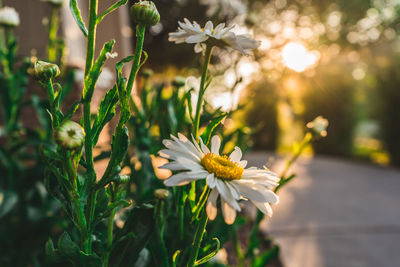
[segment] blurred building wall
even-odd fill
[[[43,25],[43,19],[50,15],[51,8],[49,4],[40,0],[3,0],[3,6],[10,6],[15,8],[20,15],[21,24],[16,30],[16,35],[19,40],[19,55],[29,55],[33,49],[36,51],[39,58],[44,58],[46,54],[47,34],[46,29]],[[106,17],[98,27],[97,36],[96,56],[104,43],[112,39],[116,39],[115,51],[118,51],[119,57],[108,62],[109,66],[113,66],[114,62],[130,54],[132,50],[130,42],[132,31],[129,25],[129,16],[128,7],[124,6]],[[77,63],[76,61],[83,61],[86,53],[85,39],[75,22],[69,9],[68,0],[66,0],[62,12],[63,25],[61,29],[62,33],[66,38],[68,53],[68,59]],[[84,21],[87,21],[87,12],[88,0],[77,0],[81,10]],[[99,13],[103,12],[111,5],[117,1],[114,0],[101,0],[99,3]]]

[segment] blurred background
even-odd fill
[[[243,126],[241,130],[252,137],[245,140],[246,148],[254,151],[247,156],[250,162],[260,167],[267,162],[268,167],[282,168],[282,161],[278,155],[292,151],[292,145],[303,138],[306,123],[321,115],[329,120],[328,135],[307,149],[307,155],[318,155],[312,159],[301,159],[296,168],[300,178],[282,191],[281,202],[273,218],[263,225],[282,246],[283,263],[290,266],[398,266],[400,257],[396,251],[400,234],[400,210],[398,206],[400,186],[400,78],[400,2],[396,0],[340,0],[336,1],[310,0],[156,0],[161,17],[160,23],[150,29],[145,40],[145,49],[150,56],[145,67],[153,70],[152,84],[165,84],[166,93],[172,89],[170,82],[176,76],[197,77],[201,56],[194,53],[192,45],[168,43],[168,33],[177,30],[177,22],[187,18],[204,25],[208,19],[215,23],[237,24],[235,32],[251,34],[262,43],[252,56],[242,57],[234,53],[216,48],[212,60],[213,81],[206,95],[208,103],[215,109],[228,112],[238,108],[233,117],[225,120],[224,125],[228,130]],[[21,40],[19,54],[45,57],[47,34],[43,25],[48,24],[49,5],[38,0],[3,0],[3,5],[15,7],[20,14],[21,26],[15,30]],[[116,38],[118,57],[110,60],[108,68],[103,73],[95,98],[99,101],[114,81],[114,63],[131,53],[134,46],[134,25],[130,22],[128,7],[119,10],[106,18],[98,30],[98,49],[111,38]],[[82,67],[85,53],[84,40],[70,13],[67,4],[62,8],[63,26],[60,30],[65,37],[67,50],[65,55],[67,64],[78,69]],[[101,0],[100,9],[108,7],[113,0]],[[79,83],[83,78],[77,74],[77,89],[75,97],[79,96]],[[79,4],[84,11],[88,1],[80,0]],[[187,83],[199,82],[193,77]],[[108,143],[110,137],[104,137],[103,142]]]
[[[191,45],[178,45],[168,42],[168,33],[176,30],[178,21],[182,21],[185,17],[203,24],[208,20],[218,23],[237,24],[236,31],[240,33],[252,33],[262,44],[253,56],[242,57],[230,52],[216,49],[213,59],[213,86],[207,93],[211,104],[224,110],[233,109],[244,103],[243,112],[235,118],[235,123],[246,122],[252,130],[251,144],[255,150],[265,149],[287,151],[293,142],[303,135],[304,125],[320,114],[330,121],[328,137],[312,147],[317,153],[349,157],[370,161],[378,164],[400,166],[400,105],[400,91],[397,87],[398,83],[400,41],[397,35],[400,3],[394,0],[317,1],[305,0],[292,1],[288,0],[265,1],[239,0],[161,0],[156,2],[161,15],[161,22],[150,29],[150,34],[146,36],[145,49],[151,56],[146,65],[156,73],[155,80],[159,83],[173,79],[176,75],[187,77],[195,74],[201,57],[193,52]],[[6,0],[3,5],[14,5],[21,15],[23,24],[17,30],[17,35],[23,37],[20,53],[44,56],[45,48],[42,44],[47,35],[42,25],[48,23],[46,18],[48,4],[38,1]],[[117,39],[118,60],[131,52],[134,30],[129,25],[129,11],[125,8],[106,18],[98,32],[98,48],[112,37]],[[82,66],[82,57],[86,53],[82,37],[65,4],[63,12],[64,20],[63,34],[66,38],[68,63],[75,66]],[[113,82],[112,60],[109,71],[104,76],[109,83]],[[114,1],[107,0],[100,3],[100,7],[106,7]],[[87,1],[81,1],[80,6],[85,7]]]

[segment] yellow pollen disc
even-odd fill
[[[217,155],[213,153],[207,153],[202,157],[201,162],[202,166],[210,173],[214,173],[217,178],[228,180],[239,180],[243,173],[244,169],[236,162],[232,162],[230,158],[225,155],[223,156]]]

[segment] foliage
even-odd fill
[[[205,208],[210,191],[206,182],[200,180],[184,186],[165,189],[156,163],[157,153],[163,146],[163,140],[180,133],[193,137],[196,146],[201,139],[208,146],[212,135],[217,134],[223,137],[222,147],[225,152],[230,152],[237,146],[247,149],[249,128],[243,125],[230,127],[228,121],[238,110],[233,109],[226,112],[212,107],[203,97],[212,82],[210,66],[214,45],[224,49],[227,44],[214,40],[203,43],[204,47],[199,88],[185,88],[184,83],[176,79],[171,86],[164,84],[151,84],[149,72],[142,72],[143,85],[139,86],[136,77],[149,55],[142,49],[147,29],[159,16],[154,4],[144,5],[152,10],[132,12],[136,22],[136,46],[132,54],[115,64],[116,81],[103,98],[96,113],[91,114],[91,107],[99,78],[115,44],[114,40],[107,41],[97,56],[95,52],[97,27],[105,16],[126,4],[126,0],[117,1],[102,13],[98,13],[98,0],[89,0],[88,21],[84,21],[77,1],[70,0],[70,9],[77,24],[86,40],[87,47],[84,80],[81,96],[71,105],[66,105],[65,96],[70,91],[72,75],[63,68],[63,40],[57,37],[60,5],[53,5],[52,18],[48,31],[49,37],[47,62],[34,59],[30,62],[22,61],[15,65],[16,43],[9,28],[5,28],[7,42],[1,53],[2,72],[0,76],[5,145],[0,148],[0,169],[8,178],[1,181],[0,198],[1,235],[5,237],[1,247],[4,254],[0,263],[7,266],[43,265],[48,266],[184,266],[214,265],[211,261],[221,248],[232,240],[235,246],[236,258],[239,265],[264,266],[278,258],[280,248],[272,242],[266,241],[259,232],[259,225],[264,216],[260,211],[255,221],[246,214],[241,214],[231,227],[219,217],[207,226],[208,220]],[[28,81],[27,68],[33,63],[30,73],[42,87],[47,96],[43,101],[34,96],[28,104],[35,107],[41,128],[32,130],[24,126],[19,114],[25,104],[22,100]],[[321,136],[309,131],[288,161],[275,192],[296,177],[289,169],[306,146]],[[95,156],[99,136],[112,119],[116,120],[110,147]],[[272,145],[276,136],[276,92],[272,92],[267,110],[272,112],[271,120],[264,123],[270,125]],[[237,50],[242,51],[248,37],[231,34]],[[239,242],[239,234],[244,228],[251,229],[243,249]],[[94,170],[97,160],[107,160],[106,168],[101,175]],[[265,252],[258,254],[255,248],[267,243]],[[132,63],[128,78],[123,75],[128,63]],[[131,95],[135,84],[137,89],[138,100]],[[197,98],[196,104],[191,103],[193,96]],[[253,47],[258,43],[250,38]],[[82,107],[82,114],[76,111]]]

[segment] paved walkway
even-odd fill
[[[274,208],[274,214],[272,218],[264,222],[262,226],[270,233],[281,246],[281,254],[282,260],[286,267],[400,267],[400,170],[380,167],[341,159],[325,157],[317,157],[313,159],[302,159],[297,162],[294,169],[299,176],[280,191],[281,202]],[[247,157],[250,166],[262,167],[271,154],[264,153],[250,153]],[[282,168],[283,160],[277,160],[272,166],[272,170],[279,172]]]

